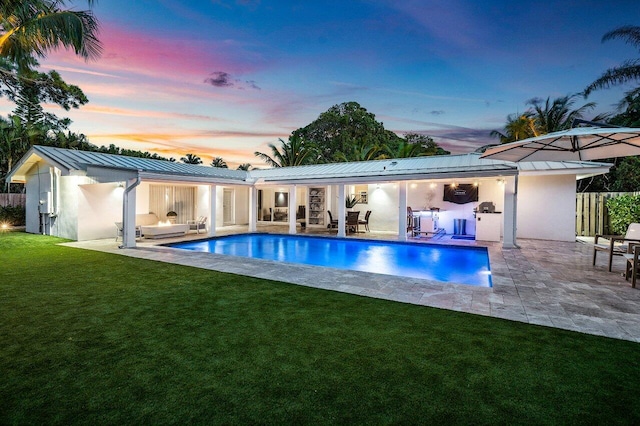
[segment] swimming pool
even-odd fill
[[[434,245],[419,243],[407,243],[305,236],[265,234],[240,234],[197,241],[169,244],[168,246],[181,249],[294,263],[384,274],[487,287],[492,287],[490,267],[487,249],[482,247],[469,247]]]

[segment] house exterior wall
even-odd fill
[[[518,184],[517,229],[517,238],[526,238],[563,241],[575,241],[575,205],[576,183],[575,175],[547,175],[545,176],[520,176]]]
[[[25,229],[27,233],[40,233],[40,225],[39,206],[40,192],[42,188],[42,179],[49,179],[49,167],[43,168],[33,167],[26,176],[26,182],[25,186],[26,196],[26,201],[25,205],[26,213],[26,225]]]
[[[59,179],[59,203],[58,213],[54,225],[51,230],[51,235],[76,240],[78,239],[78,184],[90,182],[86,177],[80,176],[61,176]]]
[[[210,187],[207,185],[198,185],[196,198],[197,202],[196,215],[197,215],[196,219],[201,216],[209,218],[213,216],[209,213],[210,207]]]
[[[224,186],[216,186],[216,222],[217,226],[223,226],[224,216],[224,210],[223,206],[224,196]]]
[[[142,181],[135,189],[136,191],[136,214],[145,214],[150,213],[150,206],[149,202],[150,192],[150,183]],[[123,195],[121,193],[120,200],[120,205],[122,209]],[[120,210],[120,212],[118,221],[122,221],[122,210]]]
[[[45,232],[51,235],[74,240],[78,240],[78,184],[89,182],[88,178],[81,176],[55,176],[55,169],[43,162],[30,170],[26,177],[26,191],[27,195],[26,214],[26,233],[39,233],[42,219],[40,212],[40,201],[42,194],[46,192],[50,192],[51,211],[56,214],[45,216],[44,221],[46,227]]]
[[[398,185],[393,183],[385,183],[378,185],[368,185],[368,204],[356,204],[354,209],[362,211],[360,217],[363,217],[367,209],[372,211],[369,221],[369,227],[372,231],[387,232],[397,232],[399,220],[398,214],[399,210],[398,197]]]
[[[235,202],[235,224],[241,225],[248,224],[249,220],[249,187],[234,186]]]
[[[78,185],[78,241],[108,238],[115,238],[116,234],[115,222],[122,222],[122,208],[124,188],[119,187],[117,183],[107,183],[103,184]]]

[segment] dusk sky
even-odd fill
[[[356,100],[389,129],[401,135],[411,131],[427,134],[452,153],[465,153],[492,141],[489,131],[503,128],[507,114],[524,111],[529,98],[557,97],[581,91],[609,67],[640,56],[636,49],[620,40],[601,42],[602,34],[623,25],[640,25],[640,8],[637,1],[548,1],[544,2],[375,0],[363,1],[156,0],[152,1],[100,0],[93,10],[101,25],[100,38],[105,47],[101,59],[87,63],[67,52],[58,52],[41,61],[44,70],[57,69],[67,82],[81,87],[91,102],[75,111],[51,110],[59,116],[73,119],[71,130],[86,134],[93,144],[146,150],[177,158],[189,152],[200,155],[207,165],[214,156],[222,156],[232,167],[245,162],[265,167],[253,154],[254,150],[269,152],[266,144],[287,138],[292,131],[308,124],[333,105]],[[629,86],[595,92],[588,100],[599,103],[596,112],[611,111]],[[14,106],[3,99],[0,106],[7,114]],[[77,9],[87,9],[86,1],[70,3]]]

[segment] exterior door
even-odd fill
[[[234,225],[235,223],[234,202],[235,198],[233,189],[223,189],[223,225]]]

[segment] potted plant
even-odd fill
[[[348,195],[345,199],[345,207],[348,209],[352,209],[360,200],[356,195]]]
[[[172,224],[176,222],[177,214],[175,211],[168,211],[166,215],[168,221],[172,223]]]

